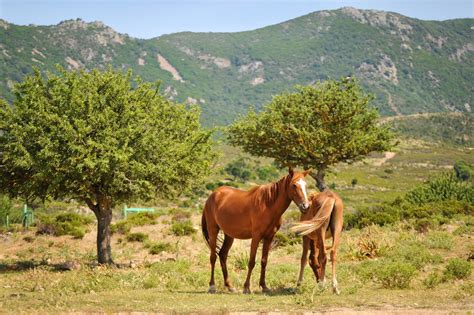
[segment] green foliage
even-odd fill
[[[301,237],[297,235],[294,233],[289,233],[286,231],[279,231],[275,234],[274,238],[272,248],[283,247],[291,245],[299,244],[301,241]]]
[[[433,231],[429,233],[428,233],[426,238],[425,243],[428,248],[441,249],[448,249],[448,250],[452,249],[454,243],[452,235],[446,232],[438,231]]]
[[[453,258],[448,261],[448,263],[443,274],[446,279],[464,279],[468,278],[471,274],[472,270],[472,267],[470,262],[459,258]]]
[[[251,178],[252,174],[252,172],[250,168],[250,165],[245,158],[240,158],[238,159],[233,161],[227,164],[224,169],[227,174],[233,177],[233,180],[239,179],[241,182],[245,182]]]
[[[185,220],[183,221],[177,221],[172,223],[171,230],[172,233],[177,236],[186,236],[191,235],[196,233],[196,230],[193,226],[192,222],[189,220]]]
[[[412,265],[407,263],[399,262],[393,262],[384,264],[377,270],[376,275],[377,280],[381,283],[384,288],[393,289],[401,289],[408,288],[412,280],[416,274],[416,268]]]
[[[355,187],[357,185],[358,181],[356,178],[353,178],[351,182],[352,187]]]
[[[460,160],[462,161],[457,161],[454,165],[454,169],[456,176],[458,180],[467,181],[472,178],[472,175],[473,171],[471,165],[470,166],[467,162]]]
[[[39,223],[37,223],[37,234],[47,234],[57,236],[66,235],[70,235],[76,238],[83,238],[85,234],[86,230],[86,226],[94,220],[90,217],[73,213],[60,213],[53,216],[43,215],[39,215]]]
[[[416,268],[419,269],[423,267],[428,264],[438,264],[443,262],[443,258],[439,255],[433,254],[428,250],[424,244],[420,242],[408,241],[403,241],[403,243],[400,243],[391,250],[387,252],[389,253],[388,257],[393,261],[399,261],[411,264]]]
[[[111,224],[110,228],[112,233],[127,234],[132,227],[138,226],[151,225],[156,224],[156,219],[158,215],[157,213],[145,212],[141,212],[127,215],[127,219],[121,220],[113,224]]]
[[[454,199],[454,200],[465,201],[470,203],[474,203],[474,187],[467,183],[459,181],[453,173],[446,173],[442,175],[431,179],[426,183],[414,189],[405,195],[406,200],[414,204],[421,205],[430,202],[442,201]]]
[[[157,192],[164,196],[181,191],[195,184],[209,169],[214,157],[211,151],[210,132],[200,129],[198,108],[175,104],[158,93],[158,87],[142,82],[137,78],[132,81],[132,75],[112,70],[103,71],[93,70],[89,72],[68,72],[59,68],[59,76],[49,73],[45,78],[37,71],[15,87],[15,98],[12,107],[2,101],[0,108],[0,151],[2,152],[0,186],[13,195],[31,195],[43,198],[69,196],[95,204],[105,198],[114,203],[153,198]]]
[[[261,166],[257,167],[256,172],[257,175],[260,180],[265,181],[271,181],[278,177],[279,173],[278,169],[273,165],[271,164],[269,165]]]
[[[137,232],[133,233],[128,233],[126,236],[127,241],[130,242],[139,242],[143,243],[144,242],[148,239],[148,235],[144,233],[140,232]]]
[[[168,243],[165,243],[159,242],[157,243],[147,244],[147,246],[151,255],[156,255],[161,253],[162,252],[172,252],[174,249],[172,245]]]
[[[6,224],[6,217],[10,215],[12,207],[12,203],[10,199],[7,195],[0,195],[0,225],[2,225]]]
[[[393,136],[388,127],[377,124],[378,112],[374,109],[370,109],[368,105],[373,96],[364,94],[356,80],[344,79],[340,81],[330,80],[310,86],[299,86],[296,93],[285,93],[277,96],[266,106],[262,113],[257,114],[252,110],[228,128],[228,140],[230,144],[242,147],[244,151],[257,156],[272,157],[279,166],[300,166],[307,168],[324,169],[339,162],[350,162],[358,160],[373,151],[384,151],[391,148]]]
[[[119,70],[125,65],[147,81],[161,80],[176,92],[175,99],[184,103],[189,95],[198,100],[202,98],[203,122],[209,126],[230,123],[252,103],[258,110],[275,95],[297,83],[302,84],[357,73],[366,89],[378,97],[372,103],[385,115],[395,115],[394,107],[403,114],[447,111],[447,107],[454,107],[455,111],[467,111],[464,104],[471,104],[473,73],[472,53],[468,52],[453,60],[454,52],[471,42],[470,28],[473,19],[442,21],[424,21],[401,16],[393,13],[386,13],[386,21],[398,21],[412,30],[403,34],[412,49],[401,48],[399,23],[362,23],[343,10],[334,10],[324,17],[317,12],[279,24],[247,32],[231,33],[177,33],[146,40],[115,34],[108,26],[69,20],[54,26],[28,26],[9,24],[0,30],[3,52],[0,56],[0,72],[4,76],[0,83],[0,94],[10,100],[14,98],[9,86],[31,72],[31,66],[41,64],[42,69],[54,71],[55,62],[67,67],[73,59],[86,69],[103,68],[110,64]],[[439,129],[435,123],[425,130],[423,124],[408,122],[409,132],[426,137],[434,135],[457,141],[472,142],[473,137],[462,137],[455,127]],[[162,69],[156,57],[158,52],[176,68],[186,83],[174,80],[169,72]],[[396,84],[379,70],[387,61],[397,67]],[[229,61],[229,66],[222,69],[211,61],[222,57]],[[431,38],[449,38],[440,48]],[[251,85],[252,80],[260,76],[266,80],[263,84]],[[361,10],[359,15],[369,18],[370,12]],[[145,67],[136,62],[139,57],[145,62]],[[195,56],[211,56],[206,61]],[[472,123],[461,126],[468,130]]]
[[[424,287],[431,289],[435,287],[443,281],[443,277],[437,272],[435,271],[431,273],[423,280],[423,284],[426,286]]]

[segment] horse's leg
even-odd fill
[[[332,283],[333,293],[338,294],[340,294],[340,291],[338,287],[338,284],[336,276],[336,271],[337,253],[337,249],[340,241],[340,237],[342,230],[342,224],[338,222],[335,226],[331,226],[331,228],[333,236],[333,243],[331,251],[332,276]]]
[[[224,279],[224,283],[226,287],[229,291],[234,292],[235,290],[232,286],[228,278],[228,274],[226,262],[227,262],[228,253],[233,243],[234,240],[235,239],[227,235],[225,235],[224,241],[222,246],[219,252],[219,257],[223,275]]]
[[[303,240],[302,245],[303,249],[302,250],[301,262],[300,269],[299,277],[297,283],[298,288],[301,284],[303,280],[304,271],[307,261],[308,252],[310,244],[310,240],[308,237],[304,236],[303,235]]]
[[[318,250],[318,267],[319,281],[322,282],[323,287],[324,287],[326,283],[325,274],[326,265],[327,261],[327,257],[325,245],[325,227],[323,226],[318,234],[317,240],[315,241],[316,245],[315,245]]]
[[[251,243],[251,247],[249,260],[248,267],[248,271],[245,283],[244,284],[244,288],[243,293],[247,294],[251,294],[250,287],[250,282],[252,271],[255,265],[256,254],[260,240],[260,238],[254,237],[253,236]]]
[[[317,282],[319,282],[319,275],[318,270],[319,264],[316,258],[318,254],[318,250],[316,246],[315,245],[315,241],[311,239],[310,238],[309,245],[310,252],[309,257],[309,264],[315,276]]]
[[[266,268],[268,257],[268,256],[273,238],[273,237],[269,238],[265,238],[263,241],[262,255],[261,262],[261,270],[260,281],[259,283],[262,289],[263,294],[264,293],[268,293],[272,291],[266,286],[265,278]]]
[[[207,226],[209,237],[210,256],[211,272],[211,276],[209,284],[209,288],[208,293],[216,293],[216,288],[214,279],[214,275],[215,265],[217,257],[216,249],[217,241],[217,236],[219,231],[219,227],[215,224],[209,224],[212,222],[207,222],[208,226]]]

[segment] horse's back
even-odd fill
[[[214,191],[209,197],[206,203],[205,209],[206,217],[211,217],[224,232],[226,234],[235,238],[244,239],[251,238],[251,222],[248,192],[228,186],[221,186]]]

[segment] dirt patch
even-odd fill
[[[158,54],[157,55],[157,61],[159,62],[160,68],[172,74],[174,80],[184,83],[184,81],[176,68],[173,67],[162,55]]]

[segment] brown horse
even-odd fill
[[[260,285],[264,293],[270,291],[265,282],[265,274],[268,255],[273,238],[281,225],[281,217],[293,200],[302,211],[309,209],[309,203],[306,192],[306,183],[304,179],[309,171],[301,173],[295,172],[290,167],[289,174],[275,183],[258,186],[248,191],[239,190],[231,187],[223,186],[215,190],[208,198],[205,205],[202,218],[202,231],[210,250],[211,275],[208,293],[216,293],[214,278],[214,272],[217,255],[219,256],[225,284],[229,291],[234,291],[228,277],[226,262],[229,251],[235,238],[240,239],[251,239],[251,248],[248,266],[248,272],[244,287],[244,293],[250,293],[250,279],[255,263],[256,254],[259,243],[263,238],[263,247],[262,251]],[[220,229],[224,234],[224,241],[219,250],[217,246],[217,236]]]
[[[310,251],[309,263],[316,277],[317,282],[325,283],[325,270],[327,259],[327,250],[331,250],[332,273],[333,281],[332,285],[334,294],[339,294],[338,283],[336,277],[336,262],[337,250],[339,243],[343,225],[343,203],[340,197],[332,191],[327,190],[320,193],[314,193],[310,196],[311,204],[309,211],[302,213],[300,222],[295,224],[291,229],[293,231],[303,235],[303,251],[302,251],[300,272],[297,284],[299,287],[303,279],[303,275],[307,260],[308,248]],[[324,243],[325,239],[332,237],[333,239],[332,246],[326,248]]]

